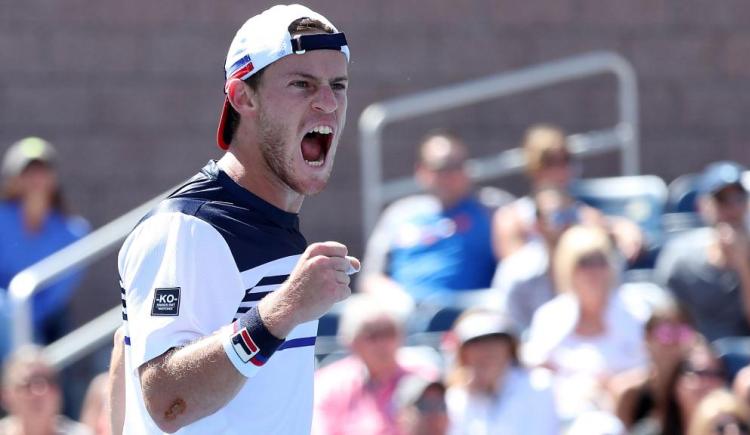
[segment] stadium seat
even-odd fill
[[[678,177],[668,184],[668,193],[667,212],[672,213],[695,213],[698,211],[696,201],[697,197],[698,185],[700,174],[685,174]]]
[[[727,337],[715,340],[711,343],[718,357],[723,361],[727,374],[728,380],[732,380],[738,371],[750,363],[750,337],[745,337],[740,336],[736,337]]]
[[[572,188],[573,195],[580,200],[602,211],[605,215],[626,217],[637,223],[642,229],[646,237],[646,241],[649,246],[659,246],[663,237],[663,232],[661,224],[661,216],[664,212],[667,200],[667,186],[661,178],[651,175],[641,175],[637,176],[628,176],[578,180]]]
[[[409,333],[437,332],[450,330],[456,318],[467,308],[480,307],[488,309],[499,309],[501,305],[501,295],[497,289],[480,289],[476,290],[460,291],[437,295],[423,300],[416,308],[407,327]]]

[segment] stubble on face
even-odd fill
[[[295,154],[301,145],[298,143],[293,145],[288,155],[284,152],[287,148],[286,141],[284,136],[285,126],[265,111],[261,109],[259,113],[259,128],[260,148],[265,164],[278,179],[282,183],[290,189],[299,194],[309,196],[320,193],[325,187],[330,176],[330,172],[325,175],[324,179],[306,186],[300,176],[295,173],[294,166]],[[329,154],[326,158],[334,159],[333,151],[329,149]]]

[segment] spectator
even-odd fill
[[[689,231],[675,237],[665,247],[657,260],[656,276],[660,283],[671,290],[675,296],[686,308],[698,331],[711,341],[725,337],[750,335],[750,237],[746,220],[748,216],[747,192],[740,181],[745,168],[731,162],[717,162],[708,166],[701,177],[699,207],[710,226]]]
[[[479,201],[472,191],[472,185],[465,168],[467,149],[461,140],[449,133],[435,133],[427,136],[421,144],[415,174],[418,184],[428,192],[424,195],[411,196],[398,201],[385,210],[369,239],[363,263],[363,290],[392,294],[407,294],[418,301],[432,294],[489,287],[496,265],[491,245],[490,228],[491,211]]]
[[[356,434],[398,434],[397,420],[393,405],[393,394],[401,378],[410,374],[417,374],[437,379],[437,369],[420,361],[408,361],[398,353],[402,343],[402,320],[376,296],[364,294],[351,297],[347,302],[340,321],[339,338],[342,344],[350,350],[352,354],[321,369],[315,374],[315,392],[312,433],[317,435]]]
[[[41,435],[90,435],[89,431],[86,427],[67,418],[60,414],[62,405],[62,394],[58,380],[58,374],[42,355],[41,349],[33,346],[20,348],[11,354],[5,364],[2,379],[2,396],[3,406],[9,415],[0,421],[0,434]]]
[[[30,137],[15,143],[6,151],[2,164],[2,173],[4,180],[0,205],[0,288],[8,288],[11,280],[17,273],[43,259],[78,239],[87,233],[88,225],[82,218],[68,214],[56,170],[57,153],[50,143],[38,138]],[[73,291],[80,279],[81,273],[72,273],[39,290],[32,298],[32,316],[35,340],[46,344],[62,336],[67,330],[67,305]]]
[[[521,332],[526,331],[530,325],[534,313],[539,307],[553,298],[556,294],[551,273],[552,263],[552,255],[563,232],[572,225],[579,221],[581,208],[565,190],[555,186],[545,186],[534,192],[534,206],[537,217],[534,224],[540,237],[531,241],[500,263],[492,286],[499,289],[504,298],[503,311],[507,313]]]
[[[657,418],[664,413],[669,381],[688,349],[692,347],[698,337],[683,311],[675,304],[656,309],[651,315],[645,326],[645,343],[649,358],[649,367],[639,368],[616,377],[611,384],[612,388],[616,393],[615,414],[629,428],[637,421],[650,417]]]
[[[546,373],[530,373],[518,365],[516,354],[516,335],[507,318],[498,313],[479,310],[469,310],[458,318],[452,332],[459,343],[455,363],[455,367],[446,396],[451,435],[498,434],[511,435],[515,434],[546,435],[558,434],[560,430],[552,393]]]
[[[82,406],[80,419],[81,423],[89,428],[93,435],[111,435],[109,416],[109,410],[107,393],[107,383],[108,373],[101,373],[93,378],[88,387]]]
[[[707,395],[699,404],[691,420],[687,435],[746,435],[750,433],[750,409],[747,404],[726,389],[719,389]]]
[[[608,234],[599,227],[573,226],[562,235],[554,255],[554,277],[559,293],[555,298],[540,307],[534,316],[524,348],[524,359],[530,366],[543,366],[553,370],[558,409],[564,419],[569,422],[584,411],[602,409],[611,411],[611,399],[606,386],[614,374],[646,364],[643,342],[643,324],[647,315],[647,308],[623,297],[617,289],[617,261]]]
[[[448,419],[445,399],[446,387],[441,381],[432,381],[420,375],[407,375],[400,380],[394,395],[396,413],[401,435],[446,435],[449,423]]]
[[[725,386],[725,371],[720,361],[706,342],[702,339],[698,339],[683,357],[670,377],[666,387],[667,395],[663,398],[662,413],[653,415],[636,422],[631,431],[631,435],[684,435],[699,402],[711,392]]]
[[[565,132],[560,128],[552,125],[538,124],[529,128],[524,135],[522,146],[525,155],[527,173],[530,183],[530,191],[534,192],[545,186],[553,186],[569,192],[579,171],[573,160]],[[531,196],[525,196],[499,210],[493,218],[493,245],[498,258],[506,258],[520,249],[529,241],[539,237],[535,204]],[[614,235],[618,249],[631,262],[635,261],[640,254],[643,243],[643,235],[637,225],[627,219],[618,217],[604,217],[597,209],[584,205],[580,205],[578,215],[583,224],[599,225],[606,228]]]

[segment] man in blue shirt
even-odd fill
[[[414,300],[419,301],[433,294],[489,287],[497,263],[492,250],[490,233],[491,209],[479,201],[472,191],[472,184],[465,168],[467,149],[463,142],[454,135],[440,132],[428,135],[421,143],[415,173],[416,180],[427,193],[408,197],[395,202],[384,211],[368,242],[363,265],[364,291],[409,294]]]

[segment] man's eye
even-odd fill
[[[298,88],[308,88],[310,84],[304,81],[293,81],[291,85]]]
[[[335,90],[345,90],[347,89],[347,85],[343,83],[335,83],[332,85],[332,89]]]

